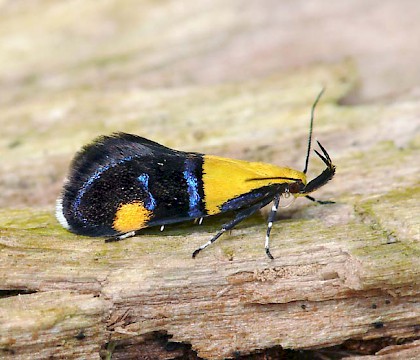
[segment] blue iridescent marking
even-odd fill
[[[138,178],[138,179],[141,184],[144,191],[147,192],[148,197],[146,198],[144,202],[144,207],[145,205],[146,209],[151,211],[155,209],[156,205],[156,201],[153,196],[149,190],[149,175],[145,173],[142,173]]]
[[[196,165],[193,159],[187,159],[185,162],[185,169],[183,172],[184,178],[187,184],[187,191],[189,195],[189,211],[188,213],[190,217],[199,217],[203,215],[199,208],[201,198],[200,197],[198,186],[199,187],[197,178],[194,173],[196,169]]]
[[[84,195],[89,189],[96,180],[98,180],[103,173],[113,167],[128,161],[132,160],[133,156],[128,156],[118,161],[114,161],[96,170],[94,174],[86,181],[78,192],[76,197],[72,205],[74,212],[81,221],[85,223],[89,223],[87,219],[83,217],[83,215],[80,210],[81,201]]]

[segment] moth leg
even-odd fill
[[[203,217],[199,217],[201,218],[195,218],[194,220],[194,224],[196,224],[201,225],[203,221]]]
[[[130,231],[132,232],[129,232],[119,235],[109,238],[105,239],[106,244],[107,243],[111,242],[115,242],[131,237],[135,236],[136,232],[134,231]]]
[[[195,258],[200,251],[206,248],[218,239],[225,232],[230,230],[235,227],[238,223],[242,221],[266,205],[266,201],[256,204],[237,213],[235,218],[229,222],[224,224],[219,232],[215,235],[207,242],[198,248],[193,252],[192,257]]]
[[[280,194],[276,194],[273,200],[273,204],[268,218],[268,223],[265,241],[265,251],[267,255],[270,259],[274,259],[274,258],[271,253],[269,247],[269,240],[271,231],[275,218],[279,204],[280,200]]]
[[[308,195],[305,196],[305,197],[310,200],[319,204],[323,204],[321,205],[328,204],[333,204],[336,202],[332,201],[328,201],[328,200],[326,201],[318,200]]]

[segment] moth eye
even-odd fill
[[[292,193],[299,193],[303,184],[302,182],[294,182],[289,184],[289,192]]]

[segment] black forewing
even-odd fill
[[[63,194],[63,212],[73,231],[83,234],[96,236],[103,235],[111,236],[116,234],[112,227],[115,213],[121,203],[127,203],[139,199],[153,210],[153,224],[161,222],[160,219],[166,219],[170,222],[180,221],[188,217],[189,203],[189,196],[183,171],[186,158],[197,163],[197,171],[202,170],[202,158],[200,154],[183,152],[174,150],[139,136],[123,133],[118,133],[111,136],[100,137],[91,144],[84,147],[76,156],[72,164],[70,173]],[[143,180],[143,184],[139,184],[139,175]],[[199,206],[204,210],[204,205]]]
[[[92,143],[85,146],[76,155],[70,167],[71,171],[68,179],[78,188],[88,180],[95,171],[99,168],[109,165],[112,160],[117,162],[130,156],[136,157],[151,156],[155,156],[159,153],[171,153],[175,154],[180,152],[169,148],[147,139],[136,135],[120,132],[107,136],[102,136],[95,139]]]

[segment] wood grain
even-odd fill
[[[308,11],[296,24],[308,24],[298,51],[293,38],[281,38],[291,28],[278,32],[280,11],[272,11],[273,2],[245,6],[226,7],[225,2],[206,2],[205,7],[178,7],[175,2],[146,3],[109,1],[99,4],[39,1],[30,6],[25,2],[3,2],[0,25],[0,129],[0,357],[7,359],[109,359],[146,358],[171,359],[182,355],[182,350],[165,351],[165,341],[189,343],[201,358],[220,359],[247,354],[275,346],[291,349],[321,349],[350,342],[384,341],[385,346],[367,353],[357,352],[353,359],[414,359],[420,356],[419,332],[420,320],[420,181],[420,102],[417,90],[404,94],[409,80],[417,86],[416,74],[406,73],[402,80],[397,75],[383,88],[389,65],[371,60],[399,58],[405,59],[410,43],[386,53],[371,36],[365,45],[340,41],[340,55],[336,39],[328,43],[312,36],[320,23],[330,35],[340,15],[331,23],[323,14],[313,24]],[[74,152],[97,135],[120,131],[132,132],[178,149],[303,168],[311,104],[323,85],[327,90],[317,109],[314,135],[326,148],[337,166],[337,176],[313,196],[334,200],[336,204],[321,206],[299,199],[279,212],[270,240],[274,261],[266,258],[263,245],[268,209],[248,219],[192,260],[191,253],[210,238],[230,216],[226,215],[205,219],[203,225],[188,223],[143,231],[139,236],[116,243],[76,236],[62,229],[54,218],[54,204]],[[313,157],[308,172],[310,179],[321,172],[324,164]],[[375,99],[378,91],[383,102],[346,105],[358,98]],[[412,41],[416,23],[408,27],[411,32],[399,37]],[[368,24],[389,24],[388,18],[377,17]],[[343,60],[349,48],[357,52],[352,59]],[[388,47],[396,38],[381,36]],[[351,36],[353,40],[354,22],[349,11]],[[359,38],[372,32],[359,30]],[[394,82],[400,92],[392,92]],[[381,6],[386,13],[395,13]]]

